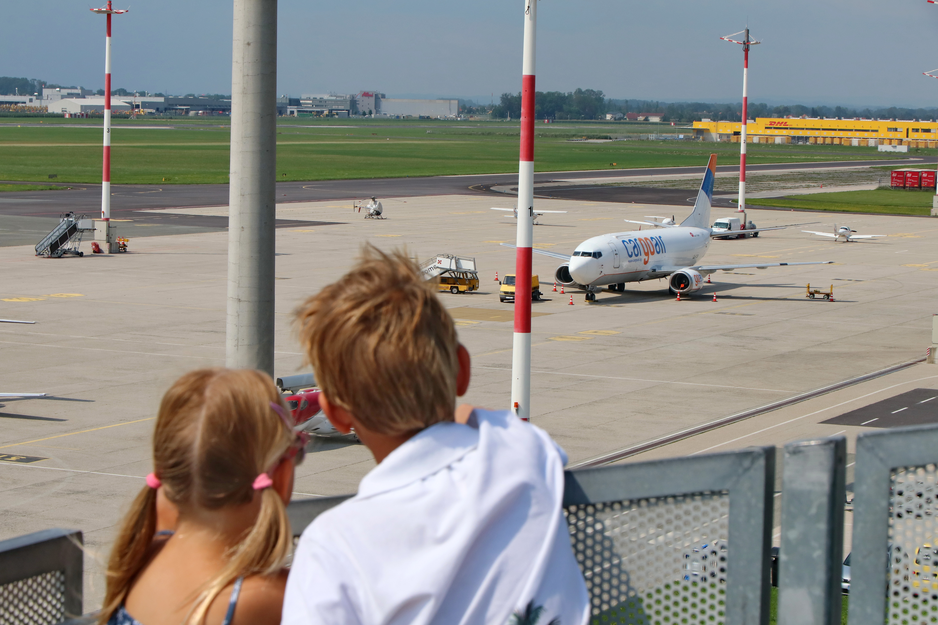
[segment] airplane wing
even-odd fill
[[[565,261],[570,261],[571,256],[545,250],[537,248],[533,248],[533,252],[546,256],[554,258]],[[508,248],[517,249],[515,245],[506,243],[502,243],[501,245]]]
[[[0,398],[32,398],[45,397],[48,395],[45,393],[0,393]]]
[[[848,237],[851,239],[861,239],[882,238],[888,236],[886,235],[860,235],[852,234]]]
[[[835,261],[814,261],[812,262],[791,262],[769,263],[734,265],[711,265],[697,266],[689,268],[706,275],[719,271],[732,271],[736,269],[764,269],[772,267],[809,265],[828,264],[833,264]]]
[[[660,222],[637,221],[631,220],[624,220],[625,222],[630,223],[653,226],[658,227],[668,227],[670,228],[677,227],[676,224],[671,224]]]
[[[536,210],[535,213],[536,215],[549,214],[565,214],[568,212],[566,211],[561,211],[541,210]]]
[[[789,226],[780,226],[776,227],[770,227],[766,228],[725,231],[711,231],[711,237],[716,238],[738,235],[744,235],[748,233],[756,233],[775,230],[785,229]]]
[[[501,211],[510,212],[514,212],[514,209],[504,208],[498,208],[492,207],[491,210]]]
[[[816,235],[823,236],[831,238],[838,238],[838,236],[839,235],[828,232],[808,231],[803,231],[801,232],[814,234]]]

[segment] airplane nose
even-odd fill
[[[600,277],[601,271],[599,261],[592,258],[576,257],[572,257],[569,263],[569,268],[571,276],[578,284],[588,285]]]

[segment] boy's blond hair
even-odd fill
[[[436,295],[436,282],[424,280],[416,264],[400,251],[385,253],[367,244],[357,265],[347,274],[306,301],[296,313],[300,339],[320,387],[330,403],[349,411],[367,428],[381,434],[394,435],[418,431],[439,422],[453,420],[459,367],[457,355],[458,341],[453,320]]]

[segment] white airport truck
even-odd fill
[[[730,233],[738,233],[736,234],[727,234],[727,236],[719,236],[714,238],[737,238],[759,237],[759,232],[745,232],[748,230],[754,230],[758,227],[751,221],[747,222],[736,217],[721,218],[715,221],[711,228],[714,233],[719,233],[723,232]]]

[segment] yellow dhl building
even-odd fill
[[[892,145],[906,145],[910,147],[933,148],[938,147],[938,122],[911,121],[786,118],[758,118],[747,125],[747,143],[768,143],[825,144],[863,146]],[[701,121],[693,123],[694,136],[699,139],[711,141],[740,142],[742,124],[738,122],[722,122]]]

